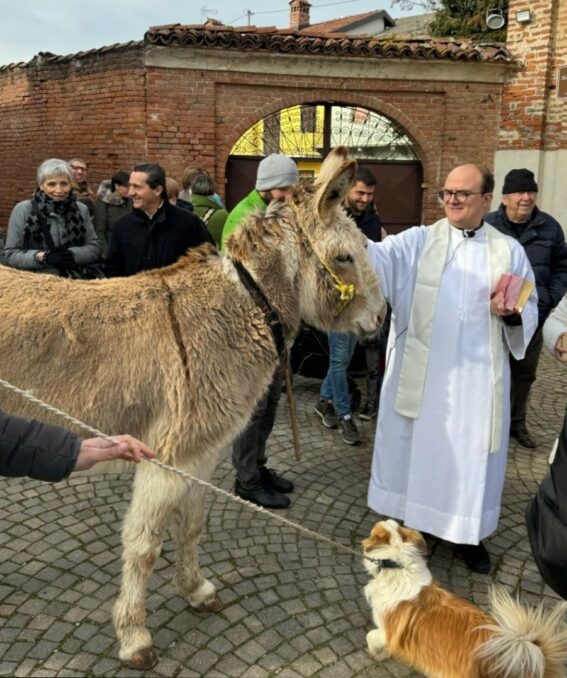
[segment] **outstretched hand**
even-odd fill
[[[138,463],[142,460],[142,457],[148,458],[152,458],[157,455],[140,441],[129,435],[119,435],[111,437],[116,442],[112,443],[102,438],[94,438],[83,440],[80,447],[79,454],[73,471],[81,471],[89,469],[99,462],[121,459]]]

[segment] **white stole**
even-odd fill
[[[409,320],[407,337],[403,354],[395,407],[397,414],[415,419],[420,416],[424,388],[427,371],[433,324],[441,278],[446,266],[450,231],[451,227],[447,219],[442,219],[430,227],[424,248],[419,261]],[[495,453],[501,449],[503,413],[503,369],[504,353],[502,335],[502,320],[490,312],[489,299],[487,299],[487,311],[490,321],[492,413],[490,445],[490,452]],[[490,291],[494,289],[502,273],[511,271],[511,253],[506,237],[484,221],[487,238],[490,284]]]

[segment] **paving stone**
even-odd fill
[[[9,662],[20,662],[24,660],[30,650],[33,646],[33,643],[29,642],[20,642],[22,641],[12,643],[9,648],[4,654],[3,660]]]
[[[255,640],[251,640],[234,651],[237,656],[248,664],[254,664],[265,653],[265,649]]]
[[[25,659],[18,667],[14,673],[15,677],[25,676],[36,675],[34,670],[37,663],[34,659]]]
[[[207,493],[205,500],[208,511],[200,552],[201,567],[219,590],[226,607],[219,614],[201,614],[192,609],[170,586],[176,563],[172,543],[167,537],[154,573],[148,582],[147,623],[160,657],[157,667],[144,675],[198,678],[254,678],[285,677],[350,678],[417,676],[412,670],[391,660],[377,664],[365,651],[365,632],[372,627],[370,611],[362,593],[368,578],[360,560],[328,547],[248,509]],[[122,666],[117,657],[118,647],[111,621],[111,609],[120,587],[120,524],[130,497],[131,476],[75,476],[56,486],[26,479],[0,479],[0,675],[67,676],[120,676],[138,678],[140,673]],[[268,446],[270,461],[297,484],[285,516],[357,550],[376,519],[366,506],[366,493],[372,450],[372,424],[360,426],[366,440],[355,449],[346,448],[335,431],[325,430],[312,410],[321,382],[297,377],[294,387],[304,455],[300,467],[293,462],[286,402],[282,401]],[[562,423],[564,401],[561,374],[550,359],[543,355],[527,421],[537,436],[550,441],[530,452],[511,444],[500,526],[486,543],[495,561],[492,577],[471,574],[450,545],[432,539],[432,574],[456,593],[485,607],[489,582],[494,580],[519,593],[524,601],[555,605],[558,597],[543,584],[531,556],[523,518],[524,507],[546,471],[548,450]],[[212,481],[231,492],[235,478],[229,450],[224,451]]]

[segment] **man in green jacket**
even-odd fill
[[[272,430],[282,389],[282,370],[278,368],[266,393],[259,402],[246,428],[233,442],[232,460],[236,472],[235,495],[269,509],[288,508],[290,501],[286,495],[293,491],[293,483],[266,466],[266,442]],[[222,245],[224,249],[227,236],[240,226],[248,214],[259,209],[264,211],[272,200],[284,199],[291,193],[291,188],[299,179],[298,169],[293,160],[282,155],[272,154],[261,161],[258,167],[255,189],[239,203],[230,213],[225,223],[222,235]]]
[[[273,154],[263,159],[258,166],[256,184],[255,189],[239,202],[229,214],[224,226],[222,236],[222,249],[224,250],[227,237],[241,224],[248,214],[257,209],[264,210],[272,200],[285,199],[290,193],[291,187],[299,180],[299,173],[294,161],[282,155]]]

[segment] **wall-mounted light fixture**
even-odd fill
[[[528,9],[524,10],[516,11],[515,16],[516,22],[522,24],[527,24],[532,22],[532,15],[531,10]]]
[[[503,12],[499,9],[496,8],[492,9],[487,9],[485,18],[487,27],[491,30],[499,30],[503,28],[506,22]]]

